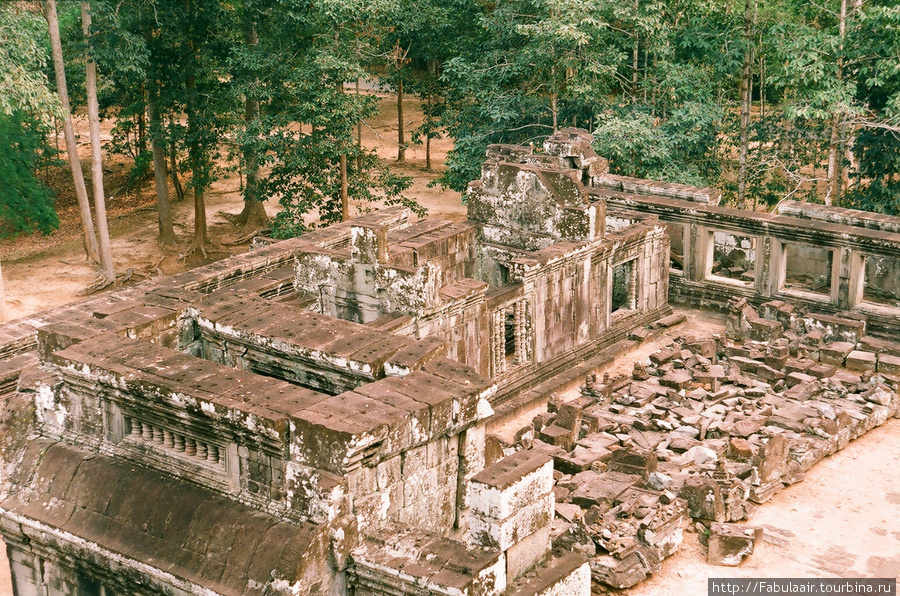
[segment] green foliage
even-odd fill
[[[721,116],[720,112],[702,104],[689,103],[674,108],[666,120],[652,117],[648,110],[639,107],[599,116],[594,133],[594,147],[597,152],[610,160],[610,169],[616,173],[636,177],[657,179],[702,186],[710,184],[718,175],[715,151]]]
[[[50,159],[45,141],[46,132],[39,121],[26,116],[20,110],[9,114],[0,113],[0,171],[3,177],[3,183],[0,187],[0,238],[21,233],[28,233],[38,230],[47,235],[60,225],[54,206],[53,192],[37,178],[35,172]]]
[[[50,116],[59,114],[59,98],[51,92],[45,70],[49,56],[46,23],[38,16],[11,4],[0,5],[0,182],[0,237],[37,231],[47,234],[58,228],[59,222],[54,206],[54,196],[51,190],[37,178],[36,173],[52,161],[53,153],[47,142]]]
[[[8,115],[19,110],[25,110],[31,113],[47,116],[58,114],[60,109],[58,97],[49,89],[49,82],[45,71],[49,55],[49,43],[46,22],[38,15],[18,8],[12,4],[3,3],[0,7],[0,112]]]
[[[394,174],[370,151],[353,143],[357,122],[375,114],[377,97],[346,92],[344,86],[366,75],[360,57],[371,55],[372,47],[365,45],[367,35],[376,27],[362,17],[387,14],[394,5],[389,2],[346,0],[307,3],[296,0],[247,3],[245,9],[256,10],[259,46],[236,45],[229,62],[236,79],[231,90],[237,98],[251,97],[261,104],[261,116],[251,122],[242,122],[238,129],[237,144],[242,155],[254,156],[263,173],[258,190],[261,197],[277,197],[282,208],[273,223],[273,234],[280,238],[301,234],[308,226],[307,219],[314,214],[324,226],[340,220],[342,215],[340,158],[346,156],[348,194],[350,201],[360,207],[381,199],[387,204],[403,204],[422,214],[424,210],[402,194],[411,184],[411,179]]]

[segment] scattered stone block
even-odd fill
[[[653,328],[669,328],[679,324],[685,321],[686,317],[684,314],[676,313],[665,317],[661,319],[652,325],[650,326]]]
[[[603,448],[597,449],[592,449],[576,446],[573,451],[553,454],[554,466],[557,470],[567,474],[576,474],[583,471],[591,469],[595,462],[607,460],[613,453]]]
[[[583,410],[594,403],[593,399],[582,397],[559,405],[555,424],[563,428],[570,430],[578,431],[580,428]]]
[[[785,378],[785,374],[782,372],[764,364],[758,367],[756,373],[759,377],[767,381],[772,382]]]
[[[810,368],[816,364],[816,361],[808,358],[800,358],[796,359],[792,358],[786,361],[785,366],[785,371],[788,373],[797,372],[806,374]]]
[[[798,372],[791,372],[786,375],[785,382],[787,387],[790,388],[802,383],[806,383],[814,381],[815,377],[804,373]]]
[[[750,329],[750,339],[757,341],[771,341],[780,337],[785,329],[780,322],[766,319],[757,319],[749,321]]]
[[[657,367],[671,361],[675,357],[679,356],[679,352],[677,350],[670,348],[664,348],[653,353],[649,357],[650,363]]]
[[[900,357],[883,353],[878,355],[877,370],[878,373],[891,376],[900,376]]]
[[[843,366],[846,358],[855,348],[855,344],[847,342],[835,342],[824,346],[820,350],[820,362],[837,366]]]
[[[732,356],[729,361],[732,365],[737,367],[740,371],[745,373],[756,374],[758,367],[763,365],[761,362],[747,357],[737,356]]]
[[[678,496],[686,500],[690,518],[716,522],[725,522],[725,505],[719,484],[711,478],[695,476],[687,478]]]
[[[647,488],[657,491],[663,491],[672,486],[673,479],[669,476],[660,472],[654,472],[650,474],[646,483]]]
[[[756,543],[763,538],[763,528],[733,524],[713,523],[710,528],[708,556],[707,560],[709,564],[723,566],[738,566],[753,553]]]
[[[567,451],[571,449],[574,443],[573,431],[556,425],[555,423],[541,429],[539,433],[539,438],[546,443],[552,445],[559,447]]]
[[[875,353],[858,350],[853,350],[846,356],[846,366],[849,370],[856,371],[875,371],[877,366],[877,357]]]
[[[734,437],[729,440],[728,454],[730,458],[739,461],[750,461],[756,452],[754,446],[746,440],[741,438]]]
[[[608,471],[601,474],[593,481],[578,488],[571,497],[571,502],[584,508],[589,508],[594,505],[598,505],[603,509],[607,509],[612,506],[616,498],[628,489],[641,481],[641,476],[631,475]]]
[[[677,391],[687,388],[693,380],[691,373],[684,369],[677,369],[668,372],[659,380],[660,384],[666,387],[669,387]]]
[[[808,374],[818,379],[828,378],[834,375],[836,371],[836,366],[824,363],[820,363],[813,366],[808,369]]]

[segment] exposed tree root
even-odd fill
[[[270,232],[270,228],[256,228],[247,233],[232,240],[220,242],[226,246],[237,246],[245,244],[252,241],[257,236],[266,234]]]
[[[196,242],[192,242],[184,252],[179,255],[177,262],[182,263],[186,261],[196,253],[200,253],[203,259],[207,259],[208,257],[207,246],[201,243]]]
[[[115,286],[123,286],[133,281],[137,281],[143,279],[150,279],[155,275],[162,276],[163,274],[159,266],[165,258],[165,255],[153,265],[145,269],[137,269],[130,267],[122,274],[118,275],[114,279],[110,279],[100,274],[91,285],[84,289],[80,294],[86,296],[95,294]]]
[[[270,219],[265,210],[263,203],[258,201],[245,201],[242,211],[238,214],[234,214],[221,211],[219,213],[222,217],[235,226],[244,228],[248,230],[263,228],[267,228],[270,224]]]
[[[81,295],[86,296],[100,292],[106,289],[115,283],[115,278],[109,278],[101,274],[96,277],[94,282],[86,288],[80,292]]]

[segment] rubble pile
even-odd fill
[[[898,413],[898,345],[864,336],[864,321],[803,313],[782,302],[767,303],[758,312],[742,300],[733,302],[727,337],[680,337],[635,366],[631,378],[588,377],[579,397],[566,402],[554,397],[546,412],[534,418],[532,427],[518,432],[523,444],[548,453],[554,460],[556,515],[551,536],[556,551],[576,551],[589,557],[593,580],[617,588],[631,587],[659,569],[660,562],[680,547],[683,526],[697,528],[710,545],[710,563],[736,566],[750,554],[761,532],[735,523],[748,519],[756,506],[765,502],[785,486],[799,481],[814,464]]]

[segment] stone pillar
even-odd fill
[[[866,263],[866,256],[855,251],[851,251],[850,261],[851,259],[848,286],[848,309],[856,308],[863,300],[864,296],[865,275]]]
[[[490,344],[491,354],[491,369],[492,377],[496,377],[506,372],[505,344],[505,311],[501,309],[491,314],[491,340]]]
[[[467,520],[467,541],[471,547],[485,547],[498,549],[506,553],[507,569],[507,580],[511,581],[541,562],[550,551],[550,528],[553,517],[555,500],[552,492],[553,480],[553,459],[544,452],[525,450],[504,458],[473,476],[469,486]]]
[[[834,250],[832,264],[832,279],[831,296],[832,302],[842,309],[850,309],[854,306],[851,296],[853,292],[851,288],[851,281],[853,265],[853,251],[848,247],[843,247]]]

